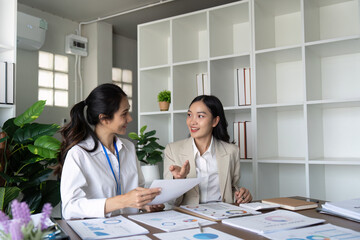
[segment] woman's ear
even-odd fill
[[[218,116],[216,116],[213,120],[212,126],[213,128],[217,126],[220,120],[220,117]]]
[[[99,122],[102,124],[106,124],[107,122],[107,118],[105,114],[99,114],[98,118],[99,116]]]

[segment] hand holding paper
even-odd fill
[[[200,183],[201,179],[199,178],[191,178],[189,179],[183,179],[161,180],[154,180],[151,185],[150,188],[162,188],[161,193],[157,196],[155,198],[152,202],[148,203],[148,205],[161,204],[177,198],[179,197]]]

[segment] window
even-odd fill
[[[46,100],[46,106],[68,107],[68,58],[67,56],[59,55],[41,51],[39,51],[39,57],[38,88],[38,100]]]
[[[133,95],[132,80],[132,72],[131,70],[116,68],[112,68],[112,79],[113,83],[117,85],[122,88],[123,91],[127,94],[129,103],[130,105],[130,113],[132,110],[132,99]]]

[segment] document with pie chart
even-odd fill
[[[153,235],[155,236],[161,240],[191,240],[206,239],[237,240],[241,240],[241,238],[236,237],[232,235],[228,234],[212,228],[210,227],[205,227],[207,228],[203,228],[203,232],[200,232],[199,229],[195,229],[185,230],[175,232],[167,233],[159,233]]]
[[[254,210],[237,206],[232,204],[221,202],[213,202],[211,203],[199,204],[181,205],[180,208],[176,208],[180,211],[183,211],[190,214],[193,214],[200,217],[204,217],[211,220],[219,220],[234,217],[239,217],[251,215],[261,214],[261,212]]]
[[[259,215],[245,217],[239,218],[232,218],[223,220],[222,223],[227,224],[231,226],[243,229],[261,234],[269,233],[277,231],[286,230],[308,226],[320,223],[325,222],[325,219],[310,218],[295,212],[284,210],[277,210],[271,212]]]
[[[146,234],[150,232],[148,230],[122,216],[115,217],[107,218],[102,218],[79,220],[73,220],[67,221],[67,224],[70,225],[73,230],[83,239],[103,239],[121,237],[129,236],[133,235]]]
[[[182,213],[172,210],[168,211],[156,212],[150,213],[146,213],[134,215],[127,216],[132,219],[151,226],[162,230],[168,232],[175,231],[192,228],[199,228],[199,222],[203,226],[209,225],[211,224],[215,224],[215,222],[210,221],[197,217]]]
[[[360,239],[360,232],[345,228],[336,226],[331,224],[320,225],[316,226],[290,230],[286,231],[272,233],[264,235],[266,237],[272,239],[282,240],[295,239],[304,239],[308,240],[315,239],[331,240],[340,239],[350,239],[348,240]]]

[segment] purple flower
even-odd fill
[[[42,215],[40,220],[41,226],[41,230],[47,229],[48,228],[48,224],[47,226],[46,221],[50,216],[52,209],[52,207],[50,203],[45,203],[47,204],[44,204],[42,211]]]
[[[13,220],[10,224],[9,233],[10,231],[11,239],[14,240],[21,240],[23,239],[23,235],[21,229],[22,222],[21,224],[21,222],[17,220]]]
[[[2,225],[5,233],[8,234],[9,232],[9,218],[6,214],[1,211],[0,212],[0,222]]]
[[[21,202],[20,206],[21,210],[21,216],[22,222],[26,225],[31,221],[31,217],[30,210],[28,206],[25,202]]]
[[[31,219],[30,212],[30,210],[28,206],[25,202],[20,203],[16,200],[14,200],[11,205],[13,219],[16,219],[20,221],[21,225],[27,225]]]

